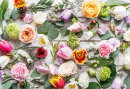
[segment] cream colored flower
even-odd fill
[[[130,56],[126,56],[125,58],[124,65],[126,69],[130,69]]]
[[[89,40],[92,36],[93,38],[93,34],[94,35],[92,31],[87,31],[89,32],[84,32],[84,36],[85,40]]]
[[[130,41],[130,31],[126,31],[123,35],[124,40],[126,41]]]
[[[0,56],[0,66],[2,70],[5,66],[6,68],[6,66],[10,61],[10,57],[8,56]]]
[[[0,29],[0,35],[2,35],[2,29]]]
[[[61,0],[54,0],[52,6],[56,6],[64,3],[63,2],[62,0]]]
[[[66,62],[61,65],[60,66],[58,70],[58,74],[63,77],[65,77],[76,73],[77,69],[77,65],[72,61],[67,61],[69,62]]]
[[[96,45],[93,43],[89,43],[91,44],[87,44],[85,47],[86,50],[89,51],[94,49],[95,47],[96,49]]]
[[[42,24],[46,21],[47,13],[39,12],[39,11],[35,14],[34,14],[33,18],[35,23],[40,24]]]
[[[72,78],[71,80],[70,78],[70,83],[66,84],[64,88],[65,89],[78,89],[77,82],[77,80],[76,82],[74,78]]]

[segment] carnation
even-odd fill
[[[9,38],[14,39],[18,39],[19,37],[19,28],[17,24],[15,23],[11,23],[5,28],[7,29],[5,29],[9,37]]]

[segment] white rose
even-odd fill
[[[47,16],[47,13],[39,12],[39,11],[35,14],[34,14],[33,18],[35,23],[39,24],[43,24],[46,20]]]
[[[126,69],[130,69],[130,56],[126,56],[125,58],[124,65],[126,68]]]
[[[126,41],[130,41],[130,31],[126,31],[123,35],[124,40]]]
[[[76,73],[77,71],[77,66],[73,61],[70,61],[66,62],[61,65],[60,66],[58,70],[58,74],[63,77],[65,77]]]
[[[64,88],[65,89],[78,89],[77,82],[77,80],[76,82],[74,78],[72,78],[71,80],[70,78],[70,83],[66,84]]]
[[[2,70],[5,66],[6,68],[6,66],[10,61],[10,57],[8,56],[0,56],[0,66]]]
[[[94,35],[92,31],[87,31],[89,32],[84,32],[84,36],[85,40],[89,40],[92,36],[93,38],[93,34]]]
[[[126,8],[122,6],[115,6],[117,7],[113,7],[110,11],[110,13],[116,20],[120,20],[123,19],[126,15]]]
[[[94,43],[89,43],[91,44],[87,44],[85,47],[86,50],[88,51],[93,50],[96,46],[95,47]]]
[[[62,0],[61,0],[54,0],[52,6],[56,6],[64,3],[63,2]]]
[[[80,75],[78,79],[78,84],[83,88],[81,89],[86,89],[88,87],[89,83],[89,77],[87,73],[85,72],[84,72],[81,74]]]

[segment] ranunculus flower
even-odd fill
[[[64,87],[65,85],[65,83],[63,79],[60,75],[55,75],[57,76],[53,76],[50,80],[50,82],[56,89],[60,89]]]
[[[37,57],[41,58],[45,58],[46,57],[48,53],[47,50],[42,47],[40,48],[38,48],[37,53],[36,52]]]
[[[126,15],[126,8],[123,6],[116,6],[112,8],[111,7],[110,13],[116,20],[120,20],[124,18]]]
[[[65,89],[78,89],[78,87],[77,83],[78,85],[77,80],[76,82],[74,78],[72,78],[71,80],[70,78],[70,83],[66,84],[64,88]]]
[[[0,56],[0,67],[2,70],[5,66],[6,68],[6,66],[10,61],[10,57],[8,56]]]
[[[100,44],[99,49],[99,53],[101,57],[106,57],[104,58],[108,59],[111,52],[113,52],[113,45],[107,40],[103,40],[105,41],[101,41]]]
[[[75,60],[77,64],[82,65],[87,61],[86,54],[87,56],[87,51],[84,49],[76,49],[73,51],[73,55]]]
[[[117,51],[115,50],[120,46],[120,42],[119,39],[115,38],[110,38],[109,41],[113,47],[113,51]]]
[[[37,70],[40,74],[45,75],[51,72],[50,71],[49,69],[45,64],[43,60],[40,60],[34,63],[35,68],[37,68]]]
[[[130,56],[126,56],[125,58],[124,65],[125,69],[130,69]]]
[[[72,58],[72,52],[73,52],[71,48],[64,44],[61,44],[59,48],[59,51],[57,53],[58,56],[65,59],[69,59]]]
[[[101,2],[101,7],[99,15],[102,16],[106,17],[108,15],[110,10],[110,6],[105,6],[105,3]]]
[[[92,50],[96,48],[96,45],[94,43],[91,43],[87,44],[84,48],[88,51]]]
[[[52,75],[57,75],[58,74],[58,70],[56,66],[52,64],[50,64],[49,67],[50,71]]]
[[[78,84],[84,89],[86,89],[88,87],[89,83],[89,77],[87,73],[86,72],[82,72],[84,73],[81,73],[78,79]]]
[[[97,17],[100,12],[101,6],[101,2],[97,0],[88,0],[84,2],[83,1],[83,5],[82,10],[83,14],[86,18],[90,18]]]
[[[102,24],[99,26],[98,33],[101,35],[105,34],[108,29],[105,25]]]
[[[70,29],[71,34],[72,33],[80,32],[83,28],[83,24],[79,22],[78,22],[76,23],[75,23],[67,28],[69,31]]]
[[[14,0],[14,6],[19,9],[19,8],[27,6],[26,5],[26,1],[24,0]]]
[[[35,39],[36,35],[35,29],[30,25],[27,24],[23,26],[22,27],[19,34],[19,38],[22,42],[26,43],[30,43],[31,42]]]
[[[61,18],[65,21],[66,21],[71,18],[72,14],[72,11],[68,9],[64,10],[61,14]]]
[[[0,52],[6,55],[10,53],[11,53],[12,49],[11,43],[10,45],[7,41],[3,40],[0,42]]]
[[[27,14],[27,12],[24,18],[24,22],[26,23],[29,23],[33,21],[33,14]]]
[[[120,78],[118,77],[116,78],[115,78],[112,84],[112,89],[123,89],[121,88],[122,86],[122,82]]]
[[[39,11],[35,14],[34,14],[33,18],[35,23],[38,24],[42,24],[46,21],[47,15],[47,13],[39,12]]]
[[[90,40],[88,39],[92,38],[95,33],[91,31],[87,31],[89,32],[84,32],[84,36],[85,40]]]
[[[24,81],[26,78],[29,72],[25,64],[23,63],[17,63],[11,68],[11,72],[12,78],[20,82]]]
[[[130,31],[126,31],[123,35],[124,40],[126,41],[130,41]]]
[[[77,65],[72,61],[67,61],[69,62],[66,62],[61,65],[60,66],[58,69],[58,73],[60,76],[65,77],[76,73],[77,69]]]

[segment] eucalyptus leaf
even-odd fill
[[[2,89],[9,89],[11,87],[12,83],[13,82],[8,81],[3,84],[2,85]]]
[[[75,11],[73,9],[72,14],[76,19],[78,19],[78,18]]]
[[[79,38],[81,38],[83,35],[83,31],[82,30],[79,32],[75,33],[75,35]]]
[[[114,22],[116,26],[121,25],[119,24],[123,21],[122,20],[118,20],[114,19]]]
[[[111,21],[111,17],[112,18],[110,14],[109,14],[105,17],[101,17],[102,20],[107,21]]]
[[[66,28],[68,27],[63,27],[60,29],[60,33],[62,36],[66,36],[69,35],[70,31]]]
[[[11,87],[8,89],[18,89],[18,84],[17,83],[13,83]]]
[[[48,79],[48,75],[44,75],[39,79],[42,80],[47,81]]]
[[[4,15],[4,19],[7,20],[11,19],[10,18],[11,13],[10,12],[8,9]]]
[[[3,30],[1,37],[2,39],[7,40],[9,37],[5,30]]]
[[[46,20],[43,25],[44,25],[51,29],[54,28],[56,28],[56,25],[50,21],[48,20]]]
[[[110,54],[110,57],[113,58],[117,57],[118,53],[118,50],[115,51]]]
[[[123,83],[126,84],[127,88],[125,89],[130,89],[130,75],[126,76]]]
[[[94,55],[95,55],[99,54],[99,50],[97,49],[94,50]]]
[[[12,17],[14,20],[18,18],[20,16],[20,12],[18,10],[14,9],[12,11]]]
[[[100,89],[100,85],[98,83],[94,82],[90,82],[88,88],[86,89]]]
[[[0,6],[0,26],[3,20],[3,14],[2,16],[3,10],[1,8]]]
[[[53,87],[49,80],[47,80],[46,82],[45,80],[44,87],[46,89],[53,89]]]
[[[117,34],[118,39],[123,39],[123,32],[121,32],[118,36]]]
[[[105,2],[105,6],[110,6],[121,5],[126,4],[130,4],[130,3],[126,2],[127,1],[117,0],[108,0]]]
[[[55,28],[51,29],[48,33],[48,37],[51,39],[54,39],[58,37],[59,33],[59,31]]]
[[[101,35],[99,34],[100,39],[105,40],[109,39],[111,36],[110,32],[108,30],[105,34]]]
[[[2,14],[2,18],[4,18],[4,15],[7,10],[9,3],[9,1],[7,0],[3,0],[1,4]]]
[[[36,71],[38,70],[34,70],[31,74],[31,76],[32,78],[37,77],[41,76],[39,75],[41,74]]]
[[[50,29],[51,28],[46,27],[48,26],[43,25],[39,27],[38,27],[37,31],[39,35],[40,34],[48,35],[48,33]]]
[[[60,27],[64,26],[64,22],[62,21],[58,21],[54,23],[56,24],[56,25]]]
[[[27,83],[27,86],[24,87],[20,86],[20,89],[30,89],[30,85],[31,84]]]
[[[8,21],[7,25],[11,23],[13,23],[15,22],[11,20],[9,21]]]

